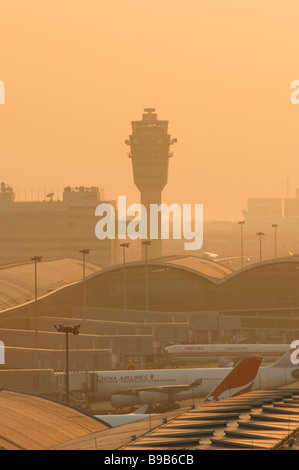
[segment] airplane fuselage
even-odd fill
[[[204,397],[230,373],[232,368],[204,369],[171,369],[123,371],[112,371],[98,372],[98,393],[101,398],[106,399],[115,394],[122,393],[137,392],[141,390],[154,389],[169,393],[169,390],[179,388],[174,392],[176,395],[181,392],[181,396],[188,396],[185,391],[180,392],[179,387],[190,385],[189,395]],[[299,376],[294,377],[294,368],[264,367],[259,370],[252,389],[280,387],[289,384],[298,380]]]

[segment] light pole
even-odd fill
[[[241,265],[242,271],[244,266],[243,259],[243,226],[245,223],[244,219],[243,221],[238,222],[241,228]]]
[[[66,403],[69,404],[69,342],[68,335],[71,334],[75,335],[79,335],[79,332],[80,324],[79,324],[72,327],[65,326],[63,325],[59,325],[58,328],[55,324],[54,327],[56,328],[57,332],[64,333],[66,334],[66,377],[65,381],[66,389]]]
[[[142,244],[143,245],[145,246],[145,265],[146,271],[145,275],[146,285],[146,312],[148,312],[149,304],[148,279],[148,256],[147,252],[148,246],[152,245],[151,244],[151,241],[150,241],[146,240],[148,241],[143,241]]]
[[[37,263],[41,262],[42,258],[41,256],[35,256],[31,258],[31,261],[33,261],[35,266],[35,275],[34,273],[35,283],[35,348],[39,347],[38,346],[38,303],[37,305],[38,300],[37,281]]]
[[[86,255],[90,253],[90,249],[83,249],[78,252],[82,254],[83,254],[83,317],[84,323],[86,320],[86,283],[85,268],[86,260],[85,262]]]
[[[257,232],[257,236],[261,237],[260,238],[260,263],[262,260],[262,253],[261,240],[262,236],[266,235],[262,232]]]
[[[123,243],[119,245],[123,248],[123,268],[124,274],[123,272],[124,290],[124,314],[126,320],[127,312],[127,298],[126,279],[126,265],[125,252],[126,248],[129,248],[129,243]]]
[[[70,228],[70,234],[69,232],[70,238],[70,255],[72,258],[73,252],[73,229],[74,223],[72,222],[68,222],[67,224]]]
[[[277,259],[277,227],[280,225],[276,224],[272,224],[273,229],[274,227],[275,239],[275,259]]]

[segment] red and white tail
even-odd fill
[[[210,401],[219,400],[249,392],[251,389],[259,369],[260,365],[263,359],[259,357],[245,357],[239,361],[228,375],[223,379],[221,383],[214,388],[207,396],[204,401]]]

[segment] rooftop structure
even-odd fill
[[[34,300],[35,298],[35,272],[34,263],[28,262],[29,263],[17,264],[0,268],[0,283],[1,287],[0,300],[0,311],[21,305]],[[38,266],[38,297],[42,297],[52,292],[72,283],[81,282],[83,274],[82,261],[73,259],[55,259],[41,261]],[[102,269],[98,266],[90,263],[86,263],[86,276],[88,277]]]
[[[163,451],[167,449],[212,450],[271,450],[278,449],[287,442],[291,437],[296,436],[299,423],[299,416],[298,389],[287,390],[282,388],[275,390],[265,390],[248,392],[243,395],[203,404],[176,417],[148,432],[138,438],[127,443],[121,450],[147,450],[152,449]]]
[[[3,182],[0,187],[0,215],[1,221],[0,242],[1,246],[0,265],[25,261],[36,255],[46,258],[63,257],[75,258],[79,259],[83,256],[78,252],[84,248],[90,249],[89,261],[100,266],[107,267],[119,263],[119,249],[117,240],[98,240],[95,236],[95,227],[96,223],[95,210],[99,203],[104,202],[102,192],[96,187],[87,187],[81,186],[72,188],[68,186],[64,189],[62,201],[54,200],[54,193],[47,194],[42,201],[16,201],[14,189]],[[115,206],[115,201],[109,201],[110,205]]]
[[[8,450],[45,450],[69,440],[90,435],[108,428],[108,426],[96,419],[70,407],[39,397],[10,391],[2,390],[0,393],[0,448]]]

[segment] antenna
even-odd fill
[[[50,193],[45,197],[50,198],[50,201],[53,202],[53,198],[54,194],[53,192],[51,193]]]

